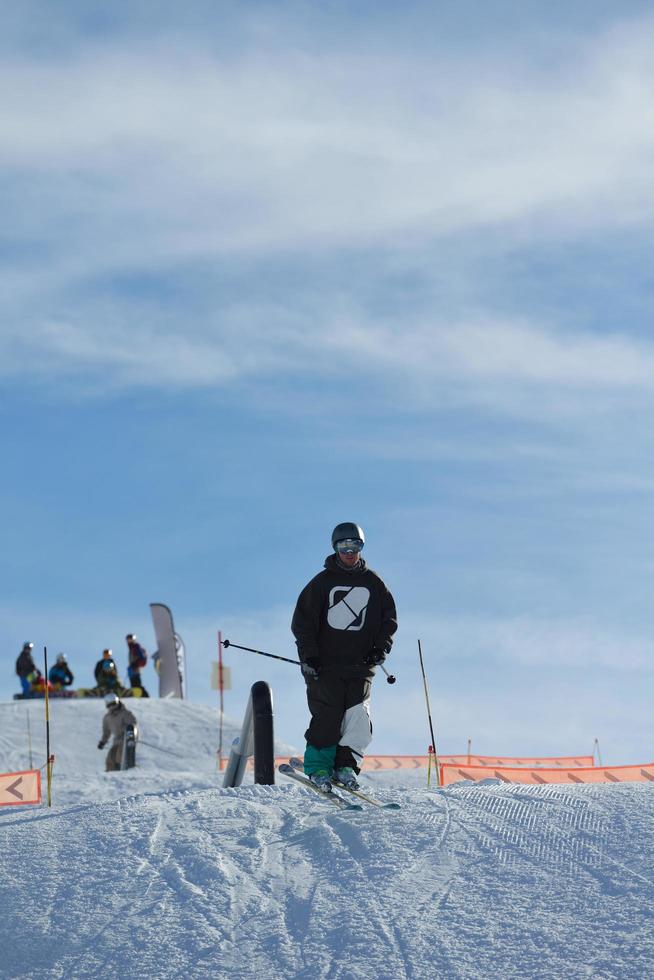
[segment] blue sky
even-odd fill
[[[24,639],[66,651],[80,684],[90,683],[92,666],[107,644],[123,656],[124,633],[136,629],[152,650],[148,602],[169,603],[188,646],[191,695],[206,701],[217,628],[236,642],[293,656],[289,622],[299,589],[322,566],[334,523],[355,519],[367,532],[366,556],[397,597],[400,625],[392,665],[399,684],[375,686],[376,751],[423,751],[427,734],[415,640],[422,637],[442,750],[462,751],[469,736],[479,752],[522,754],[588,752],[597,736],[610,762],[649,761],[652,687],[651,613],[654,367],[652,325],[654,18],[646,3],[489,3],[434,4],[120,4],[26,3],[2,13],[0,135],[0,410],[4,539],[0,604],[1,696],[14,691],[13,661]],[[262,676],[274,685],[279,735],[298,744],[306,723],[301,685],[292,668],[232,653],[235,685],[226,710],[240,716],[248,685]]]

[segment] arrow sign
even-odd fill
[[[41,775],[39,770],[32,770],[20,772],[0,774],[0,806],[37,804],[41,804]]]
[[[19,792],[17,788],[23,781],[23,777],[21,776],[16,779],[12,784],[6,787],[6,792],[13,794],[18,800],[23,801],[23,794]]]

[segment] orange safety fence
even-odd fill
[[[594,755],[563,756],[551,757],[507,757],[460,754],[458,755],[438,755],[439,763],[468,766],[476,766],[543,767],[549,768],[558,767],[564,768],[581,767],[590,767],[594,765]]]
[[[383,770],[414,769],[422,768],[428,766],[429,758],[427,755],[411,756],[413,755],[370,755],[365,757],[361,769],[367,772]]]
[[[545,757],[504,757],[471,755],[464,754],[460,755],[438,755],[438,763],[467,766],[470,764],[486,768],[511,766],[532,767],[536,766],[569,768],[576,767],[588,767],[593,765],[593,756]],[[367,772],[386,770],[413,769],[426,768],[429,762],[429,755],[370,755],[365,757],[361,770]],[[288,761],[288,756],[275,758],[275,766]],[[436,760],[432,756],[432,763]]]
[[[365,757],[362,767],[363,771],[391,770],[404,769],[416,769],[428,766],[428,755],[422,755],[417,756],[409,755],[372,755]],[[284,756],[275,758],[275,765],[288,762],[289,756]]]
[[[567,769],[560,768],[471,766],[451,764],[440,764],[441,786],[446,786],[461,780],[470,780],[474,781],[491,778],[496,778],[506,783],[533,784],[564,784],[568,785],[596,783],[643,782],[654,781],[654,763],[640,765],[614,766],[571,767]]]

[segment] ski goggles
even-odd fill
[[[360,553],[363,547],[363,542],[358,538],[349,538],[336,542],[335,546],[336,550],[339,554],[356,554]]]

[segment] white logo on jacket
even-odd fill
[[[344,586],[336,586],[330,591],[327,618],[328,625],[335,629],[342,630],[360,630],[364,626],[368,604],[370,599],[370,593],[368,588],[361,586],[348,587]]]

